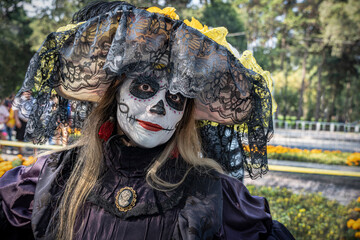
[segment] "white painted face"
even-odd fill
[[[151,78],[139,80],[132,78],[127,78],[119,90],[117,96],[118,105],[117,112],[117,119],[120,127],[125,134],[138,146],[146,148],[152,148],[167,142],[175,132],[177,125],[183,116],[186,102],[186,98],[179,93],[174,95],[169,93],[167,82],[164,80],[158,82]]]

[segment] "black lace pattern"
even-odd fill
[[[112,81],[122,74],[129,75],[139,73],[167,79],[171,94],[179,93],[186,97],[196,99],[196,114],[198,118],[226,124],[241,124],[237,132],[231,132],[237,139],[245,168],[251,172],[250,176],[255,177],[267,171],[266,162],[266,144],[272,133],[272,111],[271,95],[264,79],[258,74],[244,67],[231,52],[197,30],[188,26],[183,22],[125,4],[120,4],[117,8],[64,30],[51,33],[31,61],[21,91],[32,90],[35,99],[26,132],[26,137],[36,143],[45,143],[61,124],[73,127],[81,127],[84,120],[91,111],[93,102],[97,102]],[[206,134],[207,129],[201,129],[203,138],[211,136]],[[55,96],[57,100],[55,104],[50,105],[50,99]],[[211,143],[211,138],[206,142]]]

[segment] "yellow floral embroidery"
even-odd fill
[[[151,7],[147,9],[146,10],[153,13],[158,13],[166,16],[170,18],[175,20],[179,20],[179,16],[175,13],[176,9],[172,7],[167,7],[163,9],[161,9],[157,7]]]
[[[247,127],[246,123],[244,123],[242,124],[226,125],[227,127],[232,128],[236,131],[241,132],[247,132]],[[207,125],[210,125],[216,127],[220,125],[222,125],[221,124],[207,120],[202,120],[197,122],[197,127],[203,127]]]

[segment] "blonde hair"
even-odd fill
[[[63,196],[59,204],[59,224],[57,227],[57,239],[69,240],[73,238],[75,221],[77,216],[91,191],[97,182],[101,172],[104,167],[103,158],[103,150],[102,143],[98,135],[101,125],[115,115],[117,110],[116,97],[117,90],[126,77],[123,75],[120,79],[113,81],[95,109],[90,115],[86,122],[81,136],[77,143],[67,148],[68,149],[80,146],[80,152],[74,166],[66,185]],[[150,186],[161,191],[171,190],[177,188],[185,179],[191,168],[195,168],[201,172],[206,172],[210,169],[214,169],[219,172],[223,172],[221,166],[215,161],[211,159],[201,157],[201,145],[196,128],[195,120],[193,116],[194,108],[193,100],[189,100],[187,104],[184,115],[177,128],[173,136],[160,155],[149,168],[147,172],[146,179]],[[191,166],[185,174],[180,182],[176,183],[169,183],[160,178],[157,174],[158,171],[166,162],[174,149],[177,149],[183,160]]]

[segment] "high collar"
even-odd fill
[[[128,147],[124,145],[122,139],[124,137],[116,134],[109,138],[109,140],[105,142],[104,146],[104,150],[106,163],[110,169],[112,169],[129,177],[132,176],[141,176],[145,175],[146,171],[155,158],[160,155],[167,145],[165,144],[150,149],[137,147]]]

